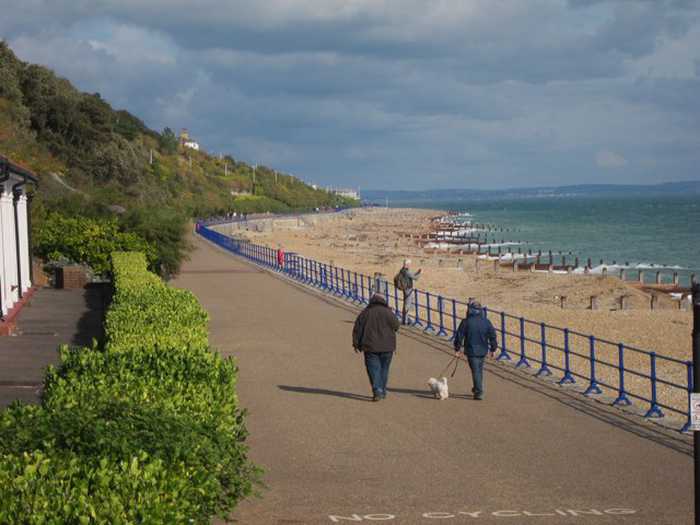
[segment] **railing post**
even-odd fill
[[[449,339],[450,341],[454,342],[456,338],[458,328],[457,323],[457,311],[456,300],[452,298],[452,315],[451,313],[452,321],[452,334]]]
[[[393,293],[394,299],[394,312],[396,317],[400,319],[402,318],[402,313],[399,309],[398,290],[394,285],[394,295]]]
[[[515,365],[516,368],[526,367],[527,368],[532,368],[528,361],[526,355],[525,322],[524,318],[520,316],[519,320],[520,338],[520,356],[519,361]]]
[[[420,320],[419,309],[420,308],[419,304],[419,300],[420,296],[417,289],[413,289],[411,293],[415,294],[414,295],[414,299],[415,317],[413,322],[413,326],[422,327],[423,325]]]
[[[443,336],[443,337],[448,335],[444,325],[444,302],[443,298],[440,294],[438,297],[439,327],[437,334],[439,336]]]
[[[681,432],[686,432],[690,430],[691,424],[691,420],[690,416],[691,410],[691,396],[693,392],[694,388],[693,381],[693,361],[686,361],[687,375],[687,405],[688,407],[687,412],[688,418],[681,430]]]
[[[321,269],[320,267],[321,275],[321,287],[325,290],[329,289],[328,288],[328,283],[327,266],[325,263],[321,263]]]
[[[356,270],[354,273],[354,280],[353,299],[355,303],[360,302],[360,298],[358,292],[359,291],[358,286],[358,276]]]
[[[346,296],[347,294],[346,288],[345,273],[345,269],[341,267],[341,272],[340,281],[342,284],[340,288],[340,295],[342,296]]]
[[[650,378],[651,396],[650,407],[644,417],[649,418],[658,418],[665,417],[657,402],[657,388],[656,365],[656,352],[650,352]]]
[[[540,340],[542,357],[541,362],[541,366],[537,373],[536,372],[536,377],[547,376],[551,376],[552,373],[548,366],[547,361],[547,354],[546,331],[546,325],[543,321],[540,325],[541,327],[541,342]]]
[[[569,333],[569,329],[565,327],[564,332],[564,374],[558,383],[560,385],[570,384],[574,384],[576,381],[574,377],[571,372],[570,363],[570,352]]]
[[[501,346],[499,354],[496,359],[498,361],[507,360],[511,361],[511,358],[507,351],[506,340],[507,331],[506,328],[506,317],[505,312],[500,312],[501,328],[500,327],[501,334]]]
[[[625,376],[624,359],[624,344],[620,343],[618,346],[618,362],[619,380],[618,395],[611,405],[616,406],[628,406],[632,404],[626,393],[624,380]]]
[[[584,393],[585,396],[596,394],[600,394],[603,392],[598,385],[595,372],[595,365],[596,361],[595,354],[595,336],[589,336],[590,360],[590,382],[588,387]]]
[[[427,323],[424,332],[435,332],[435,330],[432,324],[431,318],[431,314],[430,293],[425,291],[426,301]]]

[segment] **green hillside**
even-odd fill
[[[32,211],[36,230],[56,212],[68,217],[83,216],[103,221],[117,214],[118,227],[126,231],[135,231],[152,243],[172,242],[153,229],[167,230],[175,220],[180,230],[188,218],[221,214],[236,211],[249,213],[298,211],[320,207],[356,206],[358,202],[341,198],[322,190],[315,190],[294,177],[260,166],[255,169],[231,155],[217,156],[183,147],[170,128],[159,132],[150,129],[138,118],[126,111],[114,109],[96,93],[83,93],[45,67],[20,61],[6,44],[0,40],[0,153],[36,172],[41,180]]]

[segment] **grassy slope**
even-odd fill
[[[297,179],[262,166],[257,168],[254,185],[252,167],[229,156],[222,158],[180,147],[168,152],[159,133],[149,129],[138,119],[124,111],[115,111],[96,94],[80,93],[66,80],[58,78],[48,69],[19,61],[5,44],[0,41],[0,153],[38,173],[42,179],[38,197],[47,205],[72,193],[49,175],[54,173],[68,185],[80,191],[71,198],[84,194],[95,209],[117,204],[127,209],[156,206],[174,208],[189,215],[204,215],[234,211],[284,211],[317,207],[354,205],[354,202],[334,197],[323,191],[314,190]],[[231,191],[252,192],[254,197],[232,197]]]

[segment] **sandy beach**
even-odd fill
[[[301,221],[289,221],[261,231],[222,228],[222,232],[242,235],[257,243],[298,253],[306,257],[369,275],[380,271],[390,282],[405,258],[411,258],[414,269],[424,269],[416,287],[447,298],[465,301],[469,297],[475,297],[490,308],[533,321],[541,322],[685,361],[690,359],[692,312],[679,309],[677,302],[662,293],[655,310],[650,310],[650,295],[633,284],[623,282],[616,277],[546,273],[514,272],[505,267],[494,268],[493,262],[481,260],[477,271],[475,255],[428,253],[405,234],[424,234],[430,232],[430,219],[445,213],[437,210],[389,209],[374,208],[320,217],[310,216]],[[659,376],[685,386],[687,374],[686,367],[658,359],[657,364]],[[625,351],[625,367],[644,373],[649,373],[649,356]],[[659,393],[660,401],[682,409],[688,400],[682,391],[665,387]],[[527,322],[526,334],[530,340],[526,346],[527,355],[539,356],[540,325]],[[647,379],[628,377],[628,391],[650,397],[650,383]],[[601,344],[597,349],[597,358],[614,364],[618,362],[617,346]],[[617,371],[600,365],[597,372],[601,381],[618,386]],[[572,350],[588,356],[588,340],[581,337],[571,337]],[[573,357],[572,368],[588,374],[588,360]],[[549,363],[563,367],[561,352],[551,351],[548,356]],[[548,337],[549,344],[563,345],[561,332],[552,330]],[[507,321],[508,332],[519,333],[518,320]],[[620,295],[628,295],[628,308],[621,311],[619,304]],[[590,310],[591,295],[598,296],[599,309]],[[560,296],[566,296],[565,309],[560,306]]]

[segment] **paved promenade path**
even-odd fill
[[[399,351],[393,362],[388,399],[379,403],[370,402],[368,382],[360,356],[351,351],[351,329],[357,310],[259,269],[198,239],[195,252],[174,284],[194,291],[211,316],[211,343],[224,354],[235,356],[240,367],[239,397],[249,411],[251,457],[267,471],[261,497],[242,502],[234,516],[236,524],[391,523],[481,523],[548,524],[575,523],[686,524],[692,522],[692,461],[688,439],[620,412],[498,366],[490,366],[486,375],[486,401],[470,400],[471,383],[463,365],[449,385],[454,398],[439,402],[426,394],[426,378],[439,372],[450,359],[449,346],[409,330],[399,337]]]
[[[10,404],[13,400],[21,400],[28,403],[38,403],[46,367],[59,361],[58,347],[62,344],[78,346],[91,346],[93,339],[101,339],[103,331],[102,327],[108,292],[107,286],[92,285],[86,289],[68,290],[60,290],[45,288],[39,289],[21,311],[17,319],[17,335],[0,337],[0,408]]]

